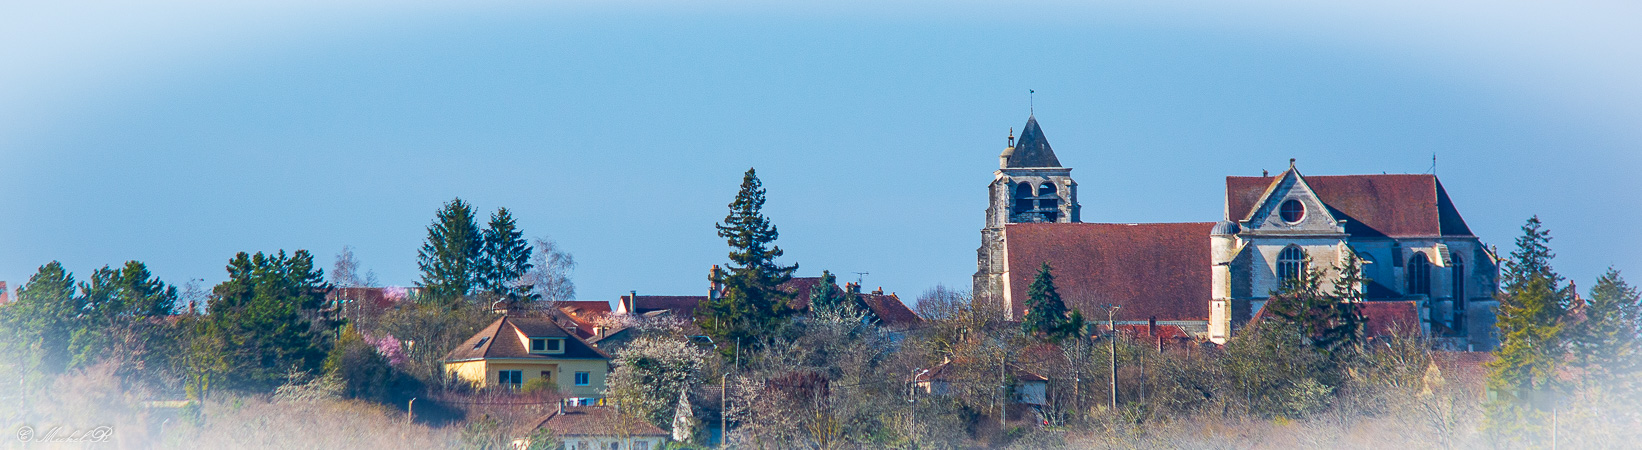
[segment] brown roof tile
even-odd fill
[[[562,413],[557,411],[550,413],[530,429],[548,428],[557,437],[598,436],[614,436],[623,435],[639,437],[670,436],[669,433],[641,419],[621,416],[615,408],[603,406],[566,406]],[[619,428],[628,428],[628,433],[621,433]]]
[[[693,317],[694,310],[700,303],[707,300],[707,296],[662,296],[638,295],[633,302],[634,311],[628,312],[639,314],[660,310],[672,310],[677,317]],[[635,298],[635,296],[621,296],[620,301],[625,302]]]
[[[1424,236],[1468,236],[1472,234],[1440,183],[1433,174],[1388,174],[1381,175],[1303,176],[1305,181],[1329,207],[1336,218],[1347,220],[1346,232],[1356,236],[1380,236],[1401,237]],[[1247,216],[1277,177],[1248,177],[1228,176],[1226,182],[1227,211],[1233,221]]]
[[[608,355],[567,331],[550,319],[503,316],[480,331],[446,354],[444,361],[448,362],[481,359],[504,358],[537,359],[610,359]],[[527,337],[554,337],[565,338],[565,352],[561,354],[531,354],[519,337],[520,333]]]
[[[1109,224],[1077,223],[1011,224],[1006,227],[1009,279],[1015,317],[1022,317],[1028,288],[1043,261],[1051,265],[1059,293],[1068,306],[1076,307],[1092,320],[1105,303],[1123,305],[1116,316],[1120,320],[1207,320],[1211,277],[1208,232],[1215,223],[1196,223]]]

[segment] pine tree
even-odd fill
[[[713,274],[714,282],[722,286],[721,294],[696,308],[697,322],[712,337],[720,342],[746,341],[750,346],[758,346],[758,339],[774,329],[791,312],[787,302],[792,295],[776,288],[791,278],[798,265],[782,266],[774,261],[784,252],[772,244],[778,237],[777,229],[761,212],[766,193],[752,168],[745,173],[738,195],[729,205],[730,211],[722,223],[714,224],[719,236],[726,239],[731,249],[726,270]],[[731,352],[733,347],[721,346],[721,352]]]
[[[122,268],[116,269],[105,266],[95,271],[88,281],[80,283],[82,309],[69,343],[69,369],[88,366],[106,357],[114,346],[115,336],[131,336],[135,323],[147,318],[171,315],[179,298],[177,288],[161,281],[149,271],[143,263],[129,260]]]
[[[1585,386],[1607,389],[1620,396],[1628,396],[1635,393],[1637,375],[1642,374],[1642,324],[1642,295],[1625,281],[1618,270],[1610,268],[1590,291],[1589,300],[1583,311],[1583,319],[1570,328],[1570,361],[1583,370]]]
[[[220,386],[255,392],[266,392],[285,381],[285,376],[293,369],[315,373],[320,369],[329,347],[326,324],[313,320],[329,289],[322,270],[313,267],[312,256],[303,249],[288,256],[284,251],[273,254],[239,252],[227,265],[229,279],[215,287],[209,307],[210,314],[193,329],[191,353],[188,357],[190,392],[200,399],[207,390]]]
[[[1534,418],[1538,413],[1522,409],[1531,403],[1548,410],[1547,402],[1531,400],[1547,398],[1556,386],[1558,366],[1565,356],[1564,316],[1573,296],[1569,287],[1562,285],[1563,279],[1552,269],[1550,262],[1554,255],[1548,246],[1551,236],[1535,215],[1522,227],[1523,235],[1516,240],[1517,248],[1505,264],[1503,290],[1497,297],[1496,324],[1500,338],[1500,345],[1493,353],[1496,359],[1488,363],[1489,373],[1489,387],[1497,396],[1497,400],[1489,404],[1490,427],[1493,431],[1515,434],[1524,431],[1521,427],[1536,427],[1541,421]]]
[[[483,236],[478,226],[471,205],[457,198],[441,207],[429,228],[426,241],[419,252],[418,264],[423,276],[417,284],[426,290],[424,294],[436,301],[451,302],[474,291],[478,270],[478,262],[483,246]]]
[[[532,288],[527,285],[518,285],[517,281],[533,267],[531,261],[533,249],[522,236],[522,232],[517,229],[515,220],[506,208],[500,208],[491,218],[487,228],[483,232],[483,245],[478,267],[477,288],[495,295],[513,299],[518,299],[529,294]]]
[[[1028,334],[1034,334],[1054,342],[1079,335],[1084,323],[1081,313],[1076,311],[1068,311],[1055,286],[1051,266],[1045,261],[1028,289],[1027,310],[1022,322],[1022,330]]]
[[[1277,319],[1294,324],[1301,335],[1303,341],[1331,356],[1342,356],[1341,350],[1362,343],[1365,321],[1360,311],[1361,287],[1365,281],[1362,276],[1359,259],[1353,254],[1348,254],[1346,264],[1339,269],[1340,275],[1332,281],[1333,290],[1325,290],[1322,286],[1325,276],[1322,270],[1312,268],[1308,257],[1303,271],[1294,278],[1286,279],[1265,306]]]
[[[829,272],[824,270],[819,282],[808,294],[809,306],[811,310],[831,308],[835,308],[845,303],[845,299],[836,287],[836,277]]]
[[[60,262],[53,261],[40,267],[17,292],[17,300],[12,304],[0,309],[4,323],[9,328],[18,332],[17,336],[8,336],[24,347],[37,349],[41,369],[49,373],[58,373],[67,369],[71,358],[69,351],[70,338],[78,327],[84,307],[84,298],[76,295],[76,283],[73,275],[64,269]]]

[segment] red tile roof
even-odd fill
[[[1420,329],[1420,320],[1415,301],[1369,301],[1361,303],[1359,309],[1367,320],[1365,332],[1366,336],[1389,336],[1395,333],[1405,336],[1419,335]]]
[[[1022,317],[1028,288],[1043,261],[1051,265],[1059,293],[1067,304],[1080,310],[1092,320],[1106,303],[1122,305],[1117,315],[1118,320],[1207,320],[1211,288],[1209,232],[1214,223],[1101,224],[1089,223],[1049,223],[1009,224],[1006,228],[1009,282],[1015,317]]]
[[[662,296],[638,295],[634,301],[633,306],[634,311],[628,313],[639,314],[660,310],[671,310],[676,317],[687,318],[693,317],[694,311],[697,305],[707,300],[707,296]],[[635,296],[621,296],[619,301],[627,302]]]
[[[606,436],[615,436],[622,435],[638,437],[670,437],[669,433],[643,420],[620,415],[614,407],[600,406],[566,406],[562,413],[558,411],[549,414],[534,425],[529,431],[541,428],[546,428],[552,431],[555,437]],[[628,433],[620,433],[619,428],[627,428]]]
[[[1433,174],[1391,174],[1382,175],[1304,176],[1306,182],[1337,218],[1347,220],[1346,232],[1356,236],[1379,236],[1402,237],[1425,236],[1472,236],[1471,232],[1444,189]],[[1240,220],[1248,216],[1267,189],[1278,177],[1250,177],[1228,176],[1226,180],[1226,205],[1231,220]]]
[[[917,324],[922,320],[894,293],[885,294],[877,293],[860,293],[861,300],[878,318],[881,324],[892,327],[906,327]],[[778,288],[794,294],[793,299],[789,302],[789,306],[796,310],[808,310],[810,292],[820,283],[821,277],[794,277],[787,282],[782,284]],[[840,292],[846,291],[835,284],[833,288]]]

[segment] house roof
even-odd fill
[[[902,327],[920,323],[921,319],[894,293],[885,294],[877,292],[870,293],[855,293],[879,320],[881,324],[893,327]],[[821,277],[794,277],[777,288],[795,294],[788,306],[796,310],[807,310],[809,306],[809,293],[820,283]],[[834,288],[840,292],[846,291],[834,283]]]
[[[1046,139],[1035,117],[1031,115],[1011,151],[1006,151],[1005,168],[1062,167]]]
[[[1106,303],[1121,305],[1115,317],[1120,320],[1207,320],[1211,288],[1211,264],[1208,234],[1215,223],[1102,224],[1092,223],[1028,223],[1007,225],[1005,230],[1009,285],[1014,317],[1024,316],[1027,290],[1043,262],[1051,264],[1057,290],[1068,306],[1076,307],[1090,319]]]
[[[503,316],[481,330],[449,352],[443,360],[449,362],[499,358],[552,360],[557,359],[610,359],[609,355],[585,342],[581,338],[570,333],[550,319]],[[565,352],[561,354],[530,354],[520,335],[527,337],[550,337],[565,338]]]
[[[660,310],[672,310],[675,316],[688,318],[694,316],[694,311],[697,305],[707,300],[708,296],[672,296],[630,295],[621,297],[620,302],[632,301],[633,310],[627,313],[640,314]]]
[[[555,437],[582,436],[613,436],[624,435],[638,437],[668,437],[669,433],[644,420],[621,416],[615,408],[603,406],[565,406],[562,412],[558,411],[551,412],[526,430],[526,434],[536,429],[545,428],[550,429]],[[630,433],[618,433],[617,427],[629,427]]]
[[[968,360],[956,360],[944,362],[929,369],[916,373],[913,378],[913,382],[934,381],[948,381],[953,375],[953,367],[955,362]],[[1015,364],[1009,364],[1008,367],[1011,373],[1018,381],[1049,381],[1046,377],[1024,369]],[[998,373],[994,369],[993,374]],[[996,365],[991,366],[996,369]]]
[[[1379,175],[1305,176],[1305,181],[1336,218],[1347,220],[1344,231],[1356,237],[1473,236],[1435,174],[1384,174]],[[1228,176],[1226,180],[1226,202],[1228,219],[1236,220],[1246,217],[1252,212],[1273,184],[1284,175],[1271,177],[1250,177]]]

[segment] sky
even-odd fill
[[[416,253],[440,204],[460,196],[486,214],[506,206],[528,237],[548,237],[575,256],[579,299],[612,300],[622,294],[703,295],[709,266],[726,262],[727,246],[713,233],[747,168],[756,168],[769,193],[765,212],[781,231],[777,243],[805,277],[827,270],[910,299],[935,284],[968,288],[992,175],[1008,132],[1035,113],[1063,165],[1074,168],[1085,222],[1215,221],[1223,215],[1224,176],[1280,172],[1293,157],[1304,175],[1436,173],[1477,236],[1508,253],[1525,219],[1537,214],[1554,234],[1555,267],[1585,288],[1607,268],[1642,272],[1642,267],[1642,88],[1642,5],[1624,2],[1417,1],[1345,2],[959,2],[193,1],[0,2],[0,278],[17,287],[42,264],[58,259],[83,280],[98,267],[140,259],[167,282],[220,282],[234,253],[308,249],[326,268],[345,244],[386,285],[410,285],[418,279]]]

